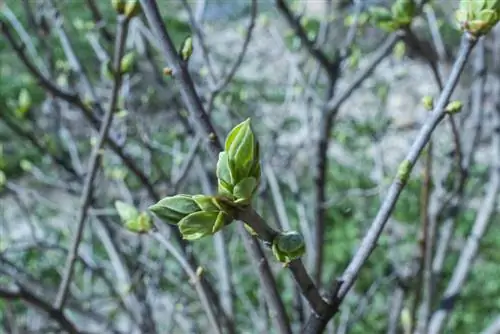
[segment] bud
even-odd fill
[[[157,203],[149,207],[149,210],[155,214],[159,218],[164,221],[168,223],[174,224],[178,224],[182,219],[191,214],[202,210],[200,208],[190,195],[180,194],[173,196],[164,198]]]
[[[375,25],[384,30],[391,32],[397,30],[399,27],[395,21],[391,13],[388,9],[381,7],[369,7],[370,18],[371,22]]]
[[[138,15],[139,14],[141,9],[139,1],[135,0],[128,0],[125,6],[124,11],[125,16],[130,19]]]
[[[129,73],[132,68],[135,62],[135,54],[134,52],[130,52],[123,56],[122,60],[121,58],[120,66],[120,70],[122,74]]]
[[[429,111],[433,110],[434,106],[433,98],[432,97],[427,95],[422,98],[422,103],[425,109]]]
[[[183,42],[182,44],[180,53],[182,60],[187,61],[188,61],[191,55],[192,55],[193,49],[192,37],[190,36],[188,36]]]
[[[412,325],[412,316],[410,310],[406,307],[404,307],[401,312],[400,319],[402,327],[403,327],[404,333],[411,333]]]
[[[4,187],[7,181],[7,179],[5,174],[1,169],[0,172],[0,190]]]
[[[445,111],[448,113],[452,114],[460,112],[463,106],[462,102],[457,100],[451,102],[445,107]]]
[[[27,89],[23,88],[20,92],[18,98],[18,107],[17,111],[20,116],[24,116],[30,109],[32,105],[32,100],[29,92]]]
[[[391,12],[394,20],[398,23],[400,27],[403,26],[408,25],[412,22],[413,18],[416,14],[417,7],[414,0],[398,0],[391,6]]]
[[[151,220],[148,214],[144,212],[140,213],[138,211],[135,207],[131,205],[121,201],[115,201],[115,207],[122,222],[127,229],[132,232],[139,233],[145,233],[149,232],[152,228]]]
[[[456,19],[461,29],[468,32],[476,37],[487,34],[496,24],[500,19],[500,0],[461,0],[459,9],[456,12]]]
[[[201,211],[192,213],[180,220],[178,224],[179,230],[185,240],[196,240],[215,233],[217,232],[232,221],[231,217],[222,211]]]
[[[305,243],[303,238],[298,232],[294,231],[289,231],[287,232],[282,232],[274,238],[272,245],[272,250],[277,260],[286,264],[302,256],[305,252]]]
[[[248,119],[237,125],[228,135],[225,144],[225,151],[227,152],[228,160],[228,165],[233,177],[233,185],[246,177],[253,176],[258,180],[260,178],[259,145],[251,128],[250,119]]]
[[[112,6],[118,14],[123,14],[125,10],[125,0],[111,0]]]
[[[111,80],[115,79],[114,78],[114,72],[111,60],[107,60],[101,63],[101,74],[105,77]]]

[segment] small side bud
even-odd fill
[[[132,232],[141,234],[146,233],[153,229],[153,226],[151,222],[151,218],[149,216],[146,212],[139,213],[139,211],[133,206],[124,202],[120,201],[115,201],[115,207],[121,220],[125,227],[127,229]]]
[[[23,116],[31,109],[32,105],[32,101],[31,96],[29,92],[26,88],[22,88],[20,92],[18,98],[18,106],[17,111],[18,115],[22,117]]]
[[[128,0],[125,6],[124,11],[125,16],[130,19],[136,16],[140,13],[141,9],[139,1],[135,0]]]
[[[135,54],[134,52],[130,52],[126,54],[125,54],[122,59],[120,65],[120,71],[122,74],[129,73],[132,69],[135,63]]]
[[[432,111],[434,107],[434,102],[432,97],[427,95],[422,98],[422,104],[427,111]]]
[[[305,243],[302,235],[295,231],[290,231],[286,232],[282,232],[277,236],[274,239],[272,243],[272,249],[273,253],[278,261],[285,263],[285,265],[294,260],[301,257],[305,252]]]
[[[451,102],[446,106],[445,110],[447,113],[454,114],[460,112],[463,106],[462,102],[457,100]]]
[[[181,57],[183,61],[188,61],[192,54],[193,50],[193,44],[192,37],[190,36],[188,36],[183,42],[181,46],[180,53]]]

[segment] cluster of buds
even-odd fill
[[[165,223],[176,225],[184,240],[196,240],[216,233],[226,226],[232,223],[237,217],[237,210],[247,210],[259,185],[261,174],[261,170],[259,154],[259,144],[252,130],[249,118],[233,128],[228,135],[225,144],[225,150],[219,154],[216,172],[218,180],[218,192],[216,196],[179,194],[164,198],[148,208],[152,213]],[[305,243],[303,237],[296,231],[278,232],[272,240],[266,240],[277,260],[287,265],[304,254],[305,250]],[[115,206],[126,227],[133,232],[142,233],[150,231],[153,227],[149,216],[145,213],[140,213],[134,208],[122,202],[117,202]],[[250,233],[259,237],[251,227],[246,224],[244,225]]]
[[[468,32],[472,35],[476,37],[487,34],[500,20],[500,0],[461,0],[459,8],[456,13],[456,18],[461,29]]]
[[[244,206],[250,204],[251,200],[259,185],[261,170],[259,156],[259,144],[251,128],[250,119],[248,119],[238,125],[228,134],[225,144],[225,151],[220,153],[217,165],[218,191],[220,195],[226,197],[236,205]]]
[[[215,233],[231,223],[234,219],[234,210],[238,207],[249,205],[259,183],[260,177],[259,146],[250,126],[250,120],[249,119],[239,124],[229,133],[225,145],[225,151],[220,153],[217,166],[218,188],[218,195],[214,196],[202,195],[192,195],[180,194],[164,198],[157,203],[149,207],[149,210],[162,220],[168,223],[177,225],[184,239],[189,240],[195,240]]]
[[[380,28],[389,31],[395,31],[402,28],[409,26],[417,14],[417,8],[416,4],[414,0],[397,0],[392,6],[390,10],[386,8],[382,7],[375,6],[370,8],[370,17],[374,24]]]

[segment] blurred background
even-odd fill
[[[191,274],[202,268],[206,293],[223,333],[282,333],[258,272],[237,221],[214,236],[183,243],[175,238],[174,229],[158,221],[163,241],[148,234],[135,234],[125,229],[113,205],[117,199],[143,211],[163,197],[177,193],[210,194],[216,191],[215,159],[206,146],[207,138],[183,99],[184,86],[174,77],[164,74],[164,67],[177,68],[165,58],[161,45],[142,10],[129,23],[123,47],[129,62],[114,102],[117,75],[112,73],[120,21],[112,0],[2,0],[0,8],[0,333],[207,333],[213,329]],[[455,1],[427,1],[411,26],[411,38],[398,39],[372,22],[370,7],[391,8],[392,0],[328,0],[158,0],[159,11],[177,51],[188,36],[193,37],[193,52],[186,67],[198,96],[221,141],[232,127],[249,117],[261,145],[262,181],[253,207],[275,228],[299,230],[307,243],[303,262],[322,292],[328,291],[332,281],[343,273],[379,209],[389,187],[429,113],[421,101],[426,96],[437,98],[440,92],[435,69],[445,83],[460,47],[461,35],[454,20]],[[499,27],[475,46],[452,98],[463,103],[462,111],[439,124],[420,161],[416,165],[375,249],[341,308],[325,330],[329,333],[409,333],[417,331],[439,310],[445,309],[448,317],[442,333],[500,333],[500,230],[496,200],[498,189],[489,189],[496,175],[495,121],[500,108]],[[311,312],[289,272],[263,247],[293,333],[300,333]],[[109,107],[114,105],[113,118],[87,204],[81,204],[93,149],[99,141],[99,128]],[[62,306],[56,303],[83,207],[82,235],[74,260],[74,272]],[[466,281],[450,280],[465,267]],[[344,99],[333,108],[331,102],[340,95]],[[430,247],[430,258],[424,261],[425,247]],[[423,237],[430,227],[433,240]]]

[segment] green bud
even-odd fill
[[[257,180],[253,177],[247,177],[242,180],[234,186],[233,194],[236,199],[235,203],[239,204],[246,205],[250,204],[252,197],[256,190],[258,186]]]
[[[417,7],[414,0],[398,0],[391,6],[391,11],[393,18],[397,21],[400,26],[408,25],[412,22],[413,18],[416,14]]]
[[[282,232],[274,238],[272,245],[272,250],[277,260],[286,264],[297,258],[301,257],[305,252],[305,243],[302,235],[295,231],[289,231],[287,232]]]
[[[422,103],[425,109],[429,111],[433,110],[434,106],[433,98],[430,96],[424,96],[422,99]]]
[[[228,135],[224,146],[228,156],[228,164],[233,176],[233,182],[238,182],[244,178],[250,176],[252,172],[255,172],[261,168],[256,165],[259,164],[259,146],[250,125],[250,119],[248,119],[234,127]]]
[[[456,19],[461,29],[468,32],[476,37],[487,34],[498,22],[500,19],[500,0],[461,0],[459,9],[456,12]]]
[[[135,207],[131,205],[121,201],[115,201],[115,207],[122,222],[127,229],[133,232],[138,233],[144,233],[149,232],[152,228],[151,220],[148,214],[144,212],[140,213],[138,211]]]
[[[462,102],[457,100],[451,102],[446,106],[445,110],[446,112],[452,114],[460,112],[463,106]]]
[[[133,206],[129,204],[122,201],[115,201],[115,207],[117,211],[120,218],[124,223],[130,220],[134,220],[134,219],[138,218],[139,214],[138,210]]]
[[[139,234],[150,232],[153,228],[153,227],[151,223],[151,219],[147,213],[146,212],[142,212],[138,217],[138,218],[134,220],[128,221],[125,223],[125,227],[130,231],[136,233],[141,233]]]
[[[125,10],[125,0],[112,0],[111,2],[112,6],[118,14],[123,14]]]
[[[108,59],[108,60],[102,63],[101,64],[101,74],[105,77],[110,80],[113,80],[114,78],[114,72],[111,60]]]
[[[18,105],[17,112],[19,116],[24,116],[30,109],[32,105],[32,101],[31,96],[29,92],[26,88],[22,88],[20,92],[18,98]]]
[[[193,43],[192,38],[193,37],[189,36],[183,41],[181,48],[180,53],[182,60],[187,61],[188,61],[193,51]]]
[[[193,196],[182,194],[164,198],[157,203],[149,207],[149,210],[155,214],[159,218],[164,221],[168,223],[177,224],[184,218],[189,215],[193,213],[201,211],[200,207],[198,205],[192,197]]]
[[[391,32],[396,30],[400,27],[395,21],[391,13],[388,9],[381,7],[369,7],[370,18],[371,22],[375,25],[384,30]]]
[[[137,16],[140,12],[141,8],[140,4],[138,0],[128,0],[125,6],[124,11],[125,16],[130,19],[131,18]]]
[[[0,191],[4,187],[7,181],[7,179],[5,174],[1,169],[0,172]]]
[[[223,227],[231,222],[231,218],[227,214],[222,211],[201,211],[199,212],[191,213],[178,222],[179,230],[185,240],[196,240],[215,233]]]
[[[122,74],[129,73],[132,68],[135,62],[135,54],[134,52],[130,52],[123,56],[123,57],[120,64],[120,70]]]

